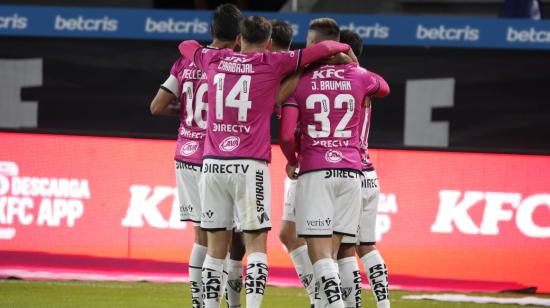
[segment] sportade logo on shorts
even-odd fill
[[[264,171],[262,170],[256,170],[256,174],[255,178],[256,182],[256,204],[257,218],[260,224],[262,224],[265,222],[270,220],[268,215],[265,211],[264,200],[265,200],[264,185]]]
[[[196,18],[189,20],[177,20],[171,17],[163,19],[154,19],[151,17],[147,17],[145,21],[144,29],[146,33],[156,33],[179,34],[207,34],[210,28],[209,21]]]
[[[230,152],[236,149],[240,144],[240,138],[237,136],[228,136],[230,137],[226,137],[219,145],[219,149],[222,151],[226,152]]]
[[[90,191],[88,179],[79,179],[19,176],[19,167],[16,162],[0,161],[0,239],[9,240],[16,236],[16,225],[27,226],[34,224],[38,226],[59,227],[64,223],[69,227],[74,227],[84,213],[84,205],[83,200],[90,199]]]
[[[337,150],[328,150],[325,154],[325,158],[327,162],[336,163],[340,162],[343,158],[343,153]]]
[[[28,18],[24,16],[20,16],[20,15],[16,13],[10,16],[0,16],[0,29],[25,30],[28,26]]]
[[[475,235],[475,234],[492,236],[500,234],[500,228],[507,222],[511,222],[515,214],[515,225],[520,232],[527,237],[534,238],[550,238],[550,225],[534,218],[534,213],[541,208],[550,208],[550,193],[545,193],[523,196],[519,193],[501,192],[468,191],[450,190],[440,190],[439,195],[440,202],[437,215],[431,229],[432,233],[452,233],[456,230],[461,233]],[[473,207],[483,207],[483,211],[471,211]],[[473,213],[483,213],[480,217]],[[480,221],[479,226],[474,222]]]
[[[184,156],[189,156],[193,154],[197,151],[199,147],[199,143],[196,141],[189,141],[187,142],[181,146],[180,150],[180,154]]]
[[[115,19],[108,16],[104,16],[103,18],[86,18],[80,14],[76,17],[66,17],[59,14],[55,18],[54,29],[57,31],[68,31],[91,32],[116,32],[118,29],[119,20]]]

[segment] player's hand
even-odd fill
[[[288,164],[287,163],[286,168],[287,175],[290,179],[295,180],[299,177],[298,176],[296,172],[297,167],[296,165],[292,165]]]
[[[350,48],[347,54],[351,59],[354,63],[359,63],[359,60],[358,59],[351,48]]]
[[[367,108],[371,106],[372,102],[372,97],[366,96],[364,100],[364,107]]]

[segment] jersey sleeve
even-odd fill
[[[369,96],[383,97],[389,95],[389,88],[387,84],[383,78],[376,74],[369,71],[365,70],[363,75],[363,79],[365,84],[366,95]]]
[[[293,73],[300,67],[302,50],[302,49],[285,52],[267,52],[267,59],[277,75],[280,79],[284,78],[284,77]]]
[[[283,109],[285,107],[292,107],[299,108],[298,102],[295,96],[293,95],[289,97],[282,105]]]
[[[169,76],[163,84],[161,84],[161,88],[166,91],[171,93],[176,96],[178,96],[179,82],[177,77],[182,65],[184,59],[183,57],[175,61],[170,70],[170,72]]]
[[[199,69],[206,71],[210,63],[217,61],[218,58],[219,60],[220,55],[223,51],[223,50],[207,47],[202,47],[198,49],[195,52],[193,60]]]

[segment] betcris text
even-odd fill
[[[417,24],[416,38],[419,40],[442,41],[477,42],[480,38],[480,30],[471,26],[467,25],[463,27],[452,27],[447,25],[431,26],[425,26],[421,24]]]
[[[119,22],[118,20],[107,16],[100,18],[87,18],[81,15],[74,17],[69,17],[57,14],[55,18],[54,29],[57,31],[68,31],[91,32],[115,32],[118,30]]]
[[[162,33],[185,34],[207,34],[209,30],[209,24],[207,21],[196,18],[189,20],[176,20],[172,18],[165,19],[154,19],[150,17],[147,17],[145,23],[145,32],[150,33]]]
[[[23,16],[21,16],[16,13],[15,14],[8,16],[0,16],[0,29],[22,30],[23,30],[27,29],[28,23],[28,18]]]

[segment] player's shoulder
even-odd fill
[[[269,61],[278,61],[282,59],[298,57],[299,55],[299,50],[279,51],[275,51],[265,50],[262,54],[263,58]]]
[[[178,71],[182,71],[183,69],[187,68],[192,65],[193,65],[193,61],[190,60],[185,57],[181,56],[173,63],[172,70]]]

